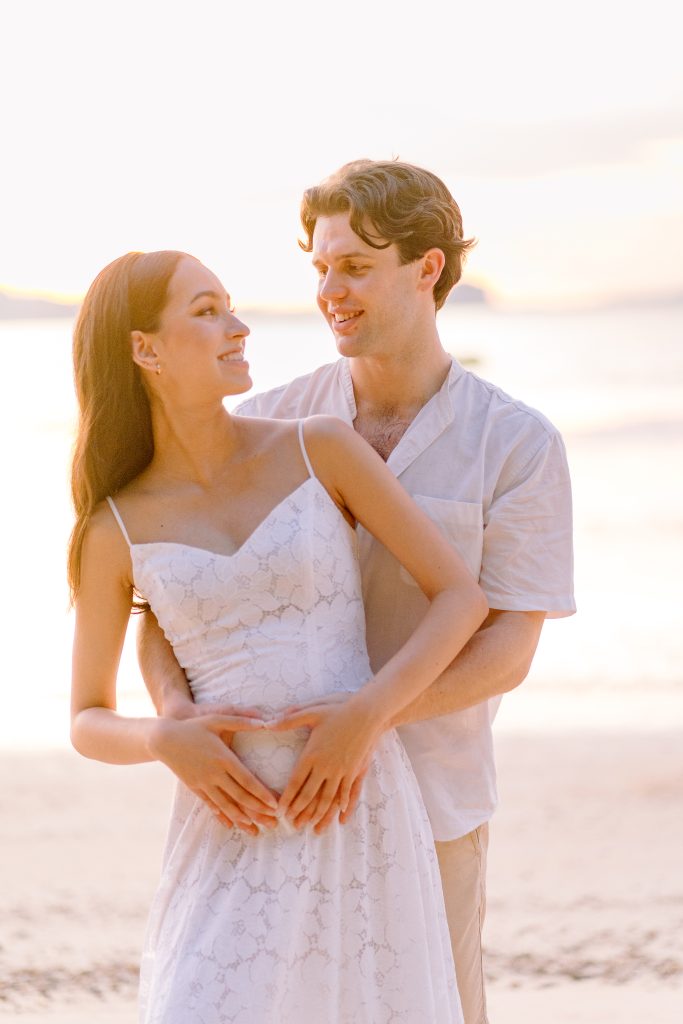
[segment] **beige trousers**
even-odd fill
[[[485,884],[488,841],[488,824],[484,824],[472,832],[455,840],[435,843],[440,868],[458,987],[462,1004],[465,1024],[488,1024],[484,986],[482,955],[482,932],[486,901]]]

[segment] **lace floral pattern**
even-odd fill
[[[461,1020],[435,854],[428,821],[408,759],[395,733],[388,733],[375,754],[354,818],[344,826],[333,824],[322,836],[287,825],[250,837],[221,825],[192,793],[178,786],[165,854],[161,882],[151,912],[141,975],[141,1021],[148,1024],[449,1024]],[[169,541],[131,547],[136,587],[146,596],[189,679],[197,703],[220,700],[274,710],[333,691],[357,689],[370,677],[355,536],[320,483],[311,476],[272,511],[241,547],[230,557]],[[238,735],[235,750],[249,768],[274,789],[282,790],[305,740],[305,730],[290,733]]]

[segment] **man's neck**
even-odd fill
[[[438,344],[424,351],[417,357],[384,359],[356,357],[349,360],[357,411],[353,427],[386,461],[421,409],[441,388],[451,368],[451,358],[436,340]]]
[[[399,416],[412,418],[441,388],[451,367],[451,357],[438,345],[411,357],[396,356],[391,358],[357,357],[350,358],[350,369],[358,411],[385,415],[390,411]]]

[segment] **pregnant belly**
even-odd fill
[[[283,791],[310,733],[309,728],[301,728],[280,733],[261,732],[255,733],[235,733],[231,748],[248,769],[255,775],[270,789],[279,794]]]

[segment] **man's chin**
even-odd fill
[[[360,339],[357,336],[347,337],[335,335],[335,343],[339,355],[348,358],[362,356],[365,352],[365,347]]]

